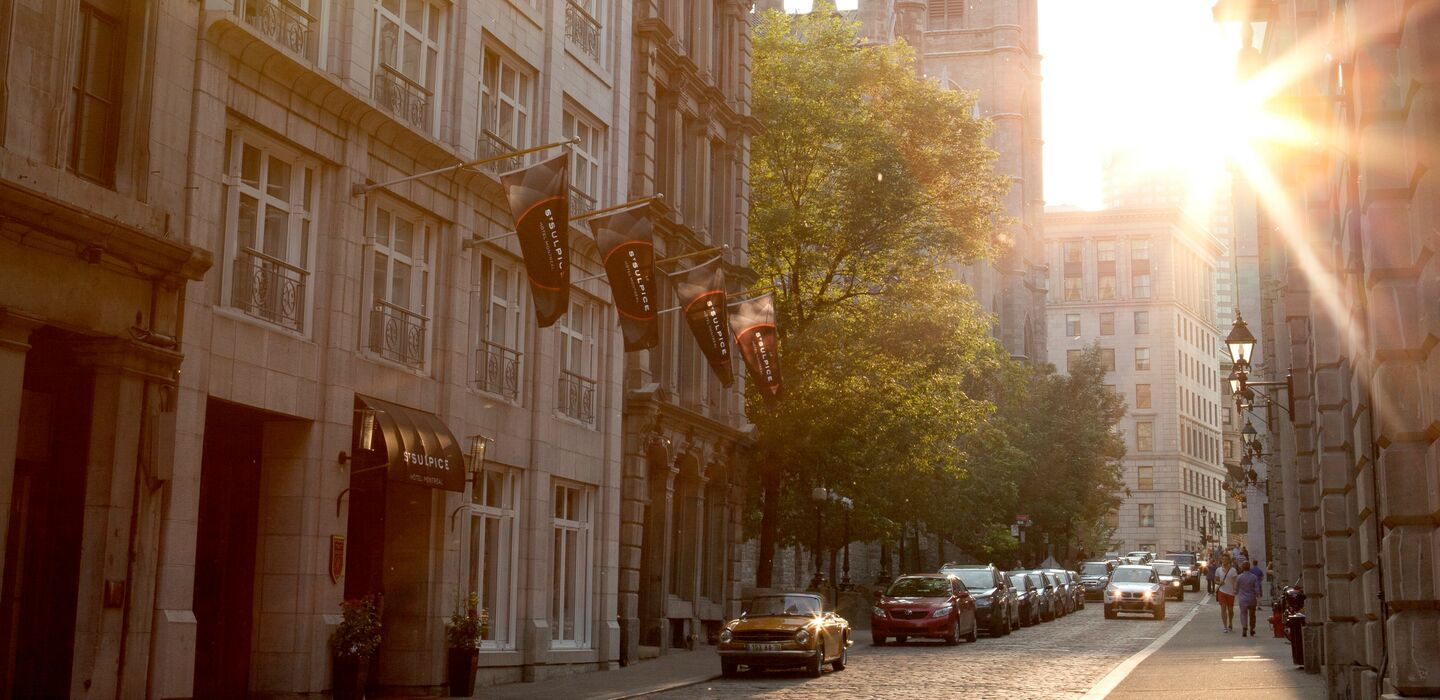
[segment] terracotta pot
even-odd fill
[[[474,692],[478,661],[478,649],[449,648],[448,653],[447,680],[449,695],[453,697],[471,697]]]
[[[332,693],[334,700],[363,700],[369,664],[367,659],[351,656],[334,655],[333,660],[333,666]]]

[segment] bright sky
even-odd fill
[[[1043,87],[1043,117],[1045,197],[1047,205],[1070,204],[1093,210],[1102,207],[1102,165],[1107,152],[1134,147],[1155,165],[1185,167],[1195,172],[1198,180],[1208,180],[1222,168],[1226,137],[1219,125],[1227,120],[1215,114],[1216,106],[1231,102],[1232,60],[1238,46],[1238,38],[1226,39],[1210,15],[1214,0],[1039,0]],[[808,11],[812,0],[785,0],[786,11]],[[854,8],[855,0],[839,0],[840,9]]]

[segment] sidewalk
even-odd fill
[[[568,700],[611,700],[636,697],[707,681],[720,675],[719,657],[713,646],[702,646],[694,651],[677,652],[612,671],[595,671],[532,683],[517,683],[476,689],[476,696],[488,699],[517,700],[532,698],[564,698]]]
[[[1225,697],[1243,697],[1247,700],[1325,698],[1326,690],[1322,676],[1305,673],[1292,663],[1290,645],[1282,638],[1275,638],[1265,620],[1269,614],[1268,608],[1260,611],[1255,638],[1240,636],[1239,628],[1228,634],[1221,631],[1218,605],[1208,595],[1195,616],[1172,638],[1137,666],[1107,697],[1119,699],[1146,699],[1169,694],[1218,693]]]

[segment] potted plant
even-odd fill
[[[488,611],[479,608],[477,595],[472,592],[468,596],[463,607],[457,603],[446,628],[448,654],[447,679],[450,696],[469,697],[474,691],[480,641],[488,629]]]
[[[376,652],[381,641],[381,625],[376,596],[369,595],[363,598],[347,600],[341,603],[342,619],[330,639],[333,655],[333,697],[337,700],[359,700],[363,698],[369,662]]]

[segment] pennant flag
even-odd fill
[[[774,300],[772,293],[740,303],[730,321],[735,334],[736,342],[752,381],[758,389],[768,405],[774,405],[781,393],[781,382],[779,369],[777,328],[775,323]]]
[[[570,290],[568,192],[568,150],[550,159],[531,166],[503,174],[501,180],[509,202],[528,275],[539,327],[544,328],[553,325],[567,310]]]
[[[723,265],[721,259],[717,257],[708,263],[702,264],[680,274],[676,287],[683,314],[711,367],[724,386],[729,387],[734,381],[731,366],[731,348]]]
[[[648,214],[648,207],[643,205],[589,220],[590,230],[594,233],[618,313],[626,353],[656,347],[659,342],[653,262],[652,222]]]

